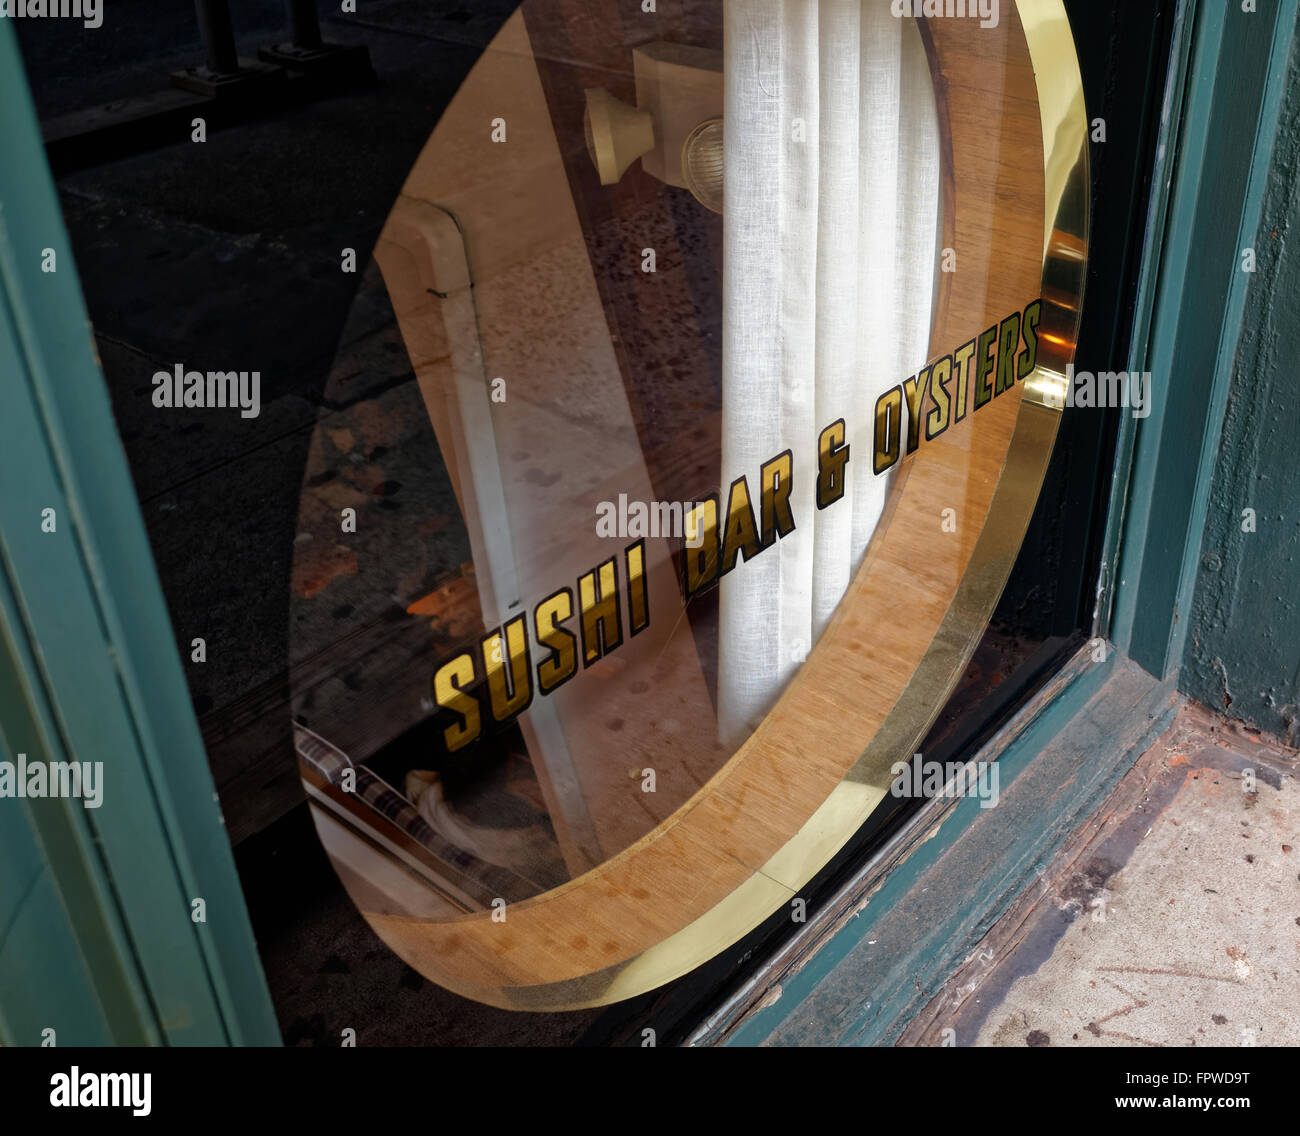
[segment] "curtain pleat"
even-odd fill
[[[762,719],[824,629],[861,561],[885,504],[889,478],[875,478],[872,467],[874,405],[878,396],[926,363],[935,277],[940,172],[937,113],[927,59],[915,21],[893,17],[888,0],[725,0],[725,190],[722,492],[719,517],[725,517],[729,485],[744,475],[756,497],[760,465],[787,448],[794,452],[792,509],[799,529],[722,579],[720,591],[718,712],[720,740],[737,745]],[[843,418],[851,450],[845,498],[824,511],[815,508],[816,446],[819,431]]]

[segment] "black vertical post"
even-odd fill
[[[210,71],[217,74],[232,74],[238,72],[239,67],[228,0],[196,0],[196,9],[201,36],[207,53],[207,64]]]
[[[315,49],[323,46],[316,5],[316,0],[286,0],[293,44],[297,47],[308,49]]]

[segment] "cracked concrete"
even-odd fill
[[[900,1043],[975,1046],[1295,1046],[1300,1039],[1300,889],[1300,786],[1296,779],[1296,752],[1191,705],[1147,752],[1041,879],[1001,920],[907,1031]]]

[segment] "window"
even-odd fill
[[[434,12],[384,11],[371,53],[386,86],[266,105],[268,115],[107,163],[58,142],[54,118],[93,101],[101,80],[126,96],[156,80],[136,62],[74,77],[47,39],[19,27],[107,377],[167,597],[272,987],[287,1023],[313,1020],[293,946],[305,927],[331,928],[326,970],[364,960],[371,941],[339,890],[413,971],[474,999],[512,1008],[563,1010],[619,1002],[595,1030],[635,1017],[636,996],[700,1000],[736,977],[741,957],[798,930],[791,914],[918,803],[891,791],[896,761],[964,759],[1091,629],[1096,542],[1115,413],[1074,419],[1054,402],[1073,349],[1085,266],[1092,282],[1078,341],[1094,370],[1122,356],[1168,17],[1107,4],[1005,3],[990,27],[971,17],[898,18],[885,6],[738,0],[727,10],[700,2],[643,21],[640,4],[601,3],[578,20],[562,4],[530,0]],[[595,1017],[567,1012],[529,1027],[572,1038]],[[1084,138],[1090,138],[1097,229],[1090,240]],[[343,17],[326,28],[355,42],[372,34]],[[1142,114],[1106,119],[1123,97]]]

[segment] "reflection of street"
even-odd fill
[[[302,800],[292,775],[287,684],[291,593],[323,589],[321,621],[309,630],[298,624],[294,640],[321,649],[364,624],[357,596],[328,594],[356,566],[344,541],[318,543],[298,566],[293,539],[309,445],[317,420],[351,408],[355,438],[337,437],[343,470],[321,492],[420,514],[425,529],[455,512],[406,462],[394,430],[402,415],[400,387],[412,375],[385,296],[367,287],[362,272],[391,202],[447,99],[511,2],[475,4],[472,19],[456,4],[379,3],[366,5],[366,26],[342,17],[325,21],[327,39],[368,44],[384,85],[286,109],[241,126],[209,130],[207,143],[191,143],[188,128],[175,144],[66,175],[58,183],[100,355],[178,639],[207,638],[209,661],[186,669],[229,829],[236,843],[267,826]],[[47,117],[167,87],[169,71],[201,58],[192,8],[118,0],[109,11],[112,32],[71,33],[63,20],[16,26],[39,108]],[[150,376],[180,360],[195,371],[261,371],[261,414],[249,422],[219,410],[160,411],[151,404]],[[236,7],[241,55],[252,55],[284,25],[281,0],[256,0]],[[445,538],[429,542],[431,581],[458,569],[469,553]],[[323,388],[337,347],[350,372],[328,405]],[[359,272],[342,272],[342,249],[358,250]]]
[[[470,552],[455,527],[457,512],[382,282],[364,274],[371,250],[400,185],[450,97],[516,0],[366,0],[363,19],[335,14],[323,22],[327,40],[368,46],[381,86],[287,107],[232,127],[209,124],[206,143],[191,143],[188,118],[174,143],[62,175],[57,182],[100,357],[178,640],[207,638],[207,662],[185,667],[270,983],[288,1044],[323,1041],[322,998],[367,1037],[399,1044],[461,1039],[537,1044],[575,1039],[589,1016],[490,1016],[420,979],[369,933],[320,849],[292,754],[289,667],[297,667],[322,701],[369,698],[418,672],[402,663],[429,654],[464,629],[416,618],[385,669],[366,671],[364,659],[381,641],[392,648],[395,593],[418,599],[461,581]],[[169,73],[203,59],[192,5],[106,0],[105,27],[89,32],[64,19],[14,22],[38,110],[46,120],[167,89]],[[360,555],[389,558],[393,594],[360,588],[358,551],[343,539],[294,544],[313,432],[346,412],[347,427],[323,435],[320,506],[401,519],[418,538],[390,548],[377,524]],[[227,410],[158,410],[151,403],[151,375],[181,360],[193,371],[261,371],[261,413],[248,421]],[[239,0],[233,8],[241,57],[283,36],[284,0]],[[331,395],[325,390],[332,362],[343,371]],[[345,249],[356,250],[357,272],[343,272]]]

